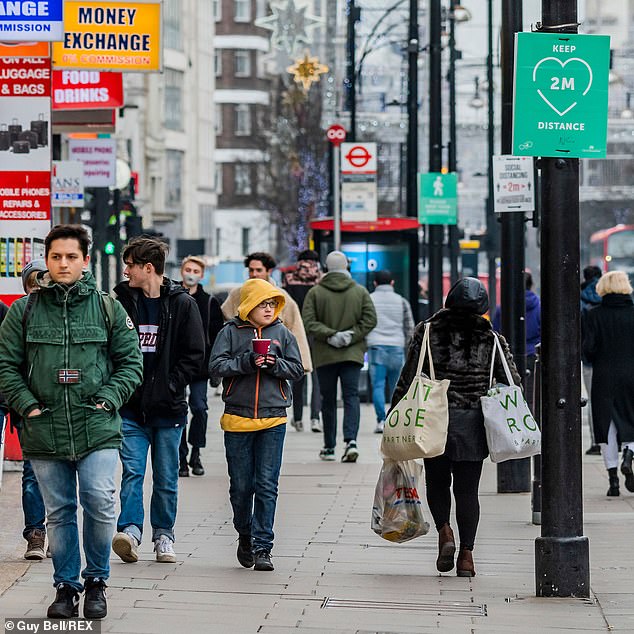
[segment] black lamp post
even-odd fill
[[[525,232],[524,215],[521,211],[502,214],[501,249],[502,266],[501,285],[501,313],[502,332],[510,346],[520,377],[525,377],[526,364],[525,317],[525,284],[524,279],[525,257]],[[522,0],[502,0],[502,23],[501,46],[502,80],[502,154],[512,154],[513,77],[514,45],[515,33],[522,31]],[[531,463],[530,458],[499,463],[497,469],[497,487],[499,493],[529,492],[531,488]]]
[[[542,157],[541,164],[542,221],[541,225],[542,311],[542,516],[541,537],[536,540],[535,549],[536,595],[544,597],[588,597],[590,593],[589,542],[583,535],[583,499],[582,482],[580,341],[579,280],[580,259],[579,242],[579,158]],[[542,0],[542,23],[549,32],[564,33],[577,33],[577,0]]]
[[[441,62],[441,0],[430,0],[430,40],[429,47],[430,65],[429,98],[429,172],[440,172],[442,168],[442,137],[441,86],[442,75]],[[430,313],[436,312],[442,307],[443,291],[443,255],[444,225],[427,225],[427,232],[428,239],[429,303]]]

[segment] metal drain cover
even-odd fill
[[[395,610],[428,612],[443,616],[459,615],[476,617],[481,616],[487,616],[487,608],[486,604],[476,604],[469,602],[436,602],[432,603],[406,602],[376,601],[351,600],[326,597],[321,606],[322,609],[330,608],[347,609],[380,610]]]

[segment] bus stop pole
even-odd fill
[[[334,235],[334,249],[338,251],[341,249],[341,207],[340,184],[340,147],[338,144],[333,147],[333,178],[332,180],[334,188],[333,199]]]

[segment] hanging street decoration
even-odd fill
[[[310,57],[309,52],[305,52],[303,58],[297,59],[293,65],[287,68],[287,72],[293,75],[294,81],[302,84],[305,91],[308,91],[313,83],[320,81],[320,75],[328,72],[329,68],[325,65],[320,63],[317,57]]]
[[[310,43],[307,30],[314,27],[323,22],[323,20],[315,16],[307,14],[308,5],[296,6],[295,0],[286,0],[286,3],[280,2],[270,3],[272,15],[255,20],[255,25],[268,30],[272,31],[271,41],[274,48],[284,50],[290,54],[295,53],[297,49]]]

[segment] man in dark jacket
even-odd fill
[[[602,271],[598,266],[590,265],[583,269],[583,274],[584,280],[581,285],[581,292],[580,297],[582,324],[589,310],[601,305],[602,300],[596,290],[597,285],[602,275]],[[585,451],[586,455],[601,455],[601,447],[595,442],[594,427],[592,413],[591,390],[592,382],[592,364],[586,356],[582,347],[581,354],[583,380],[587,395],[587,403],[584,409],[588,421],[591,443],[590,447]]]
[[[301,313],[304,301],[307,294],[321,279],[321,273],[318,253],[313,250],[304,250],[298,254],[295,269],[287,274],[284,278],[284,289],[297,304]],[[298,432],[303,430],[302,418],[307,389],[307,376],[305,375],[293,384],[292,388],[293,396],[293,416],[292,425]],[[317,433],[321,433],[323,429],[320,419],[321,401],[317,372],[313,371],[311,375],[311,393],[310,408],[311,430]],[[311,347],[310,338],[308,343]]]
[[[180,458],[179,477],[188,477],[190,466],[194,475],[199,476],[205,475],[200,456],[200,449],[206,447],[207,415],[208,410],[207,397],[208,376],[207,369],[211,350],[218,333],[223,326],[224,320],[220,305],[215,297],[209,295],[200,284],[205,272],[205,263],[203,259],[195,256],[186,256],[181,265],[182,285],[195,301],[201,316],[205,338],[205,359],[202,373],[189,384],[189,407],[192,414],[188,439],[184,426],[179,449]],[[187,456],[188,452],[187,439],[192,448],[188,466]]]
[[[84,614],[86,618],[104,618],[107,613],[105,582],[109,575],[109,545],[115,525],[114,479],[117,465],[117,451],[121,442],[121,419],[117,411],[128,399],[142,378],[142,359],[133,325],[118,302],[98,292],[93,276],[87,271],[89,238],[85,229],[78,225],[58,225],[51,230],[45,240],[46,271],[37,274],[38,291],[13,303],[0,329],[0,389],[11,407],[23,420],[21,439],[24,456],[30,460],[46,506],[49,542],[52,554],[56,597],[47,612],[48,618],[70,618],[78,615],[79,592],[85,589]],[[86,566],[81,573],[86,585],[80,582],[80,555],[76,508],[78,486],[80,503],[84,509],[83,541]]]
[[[341,380],[344,405],[343,433],[346,446],[341,460],[345,462],[356,462],[359,454],[356,441],[359,427],[360,407],[358,388],[360,372],[363,366],[367,335],[377,324],[376,310],[368,291],[351,279],[345,254],[339,251],[333,251],[327,256],[326,263],[328,272],[320,282],[307,293],[303,309],[305,331],[313,338],[313,361],[317,370],[322,398],[322,414],[324,429],[324,446],[319,455],[322,460],[334,460],[337,430],[337,383]]]
[[[144,521],[143,488],[148,451],[152,454],[153,487],[150,514],[156,560],[161,563],[175,563],[176,557],[173,549],[178,487],[179,446],[187,416],[186,386],[201,375],[205,351],[205,341],[200,314],[193,299],[182,286],[163,276],[168,245],[154,238],[140,237],[131,241],[123,250],[124,274],[129,280],[118,285],[115,291],[138,333],[143,357],[143,383],[121,410],[123,421],[123,442],[120,454],[123,467],[121,491],[121,511],[117,523],[117,532],[112,543],[113,550],[126,563],[138,562],[137,548],[141,541]]]
[[[526,369],[529,371],[526,382],[526,397],[528,402],[532,403],[533,396],[534,376],[534,371],[536,359],[536,347],[541,341],[541,306],[539,298],[533,291],[533,280],[530,272],[525,272],[525,317],[526,339]],[[493,327],[496,332],[501,332],[501,307],[497,306],[493,322]]]

